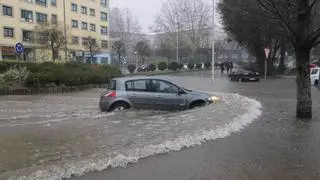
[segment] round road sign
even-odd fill
[[[15,48],[16,53],[20,54],[24,52],[24,47],[22,43],[16,43]]]

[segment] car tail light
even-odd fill
[[[110,93],[109,91],[106,95],[105,93],[105,97],[116,97],[116,91],[112,91]]]

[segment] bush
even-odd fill
[[[204,67],[208,69],[209,68],[211,67],[211,62],[210,61],[206,61],[205,63],[204,61]]]
[[[128,70],[131,74],[134,73],[135,69],[136,69],[136,65],[132,64],[129,64],[127,67]]]
[[[201,63],[197,63],[196,66],[197,69],[201,69],[202,68],[202,64]]]
[[[176,62],[171,62],[168,67],[169,70],[177,71],[179,67],[179,64]]]
[[[160,62],[158,65],[158,69],[161,71],[163,71],[167,69],[168,67],[166,63],[164,62]]]
[[[151,65],[150,63],[148,67],[150,71],[155,71],[156,69],[156,65],[151,63]]]
[[[180,70],[183,69],[184,65],[183,63],[179,63],[178,69]]]
[[[188,63],[188,65],[187,65],[190,70],[193,70],[194,68],[194,63]]]

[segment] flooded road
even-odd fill
[[[254,121],[261,113],[261,105],[258,101],[236,94],[223,93],[234,86],[227,83],[220,83],[216,90],[221,93],[211,92],[223,96],[224,102],[193,110],[180,112],[142,111],[133,111],[110,113],[101,113],[98,108],[98,97],[102,89],[93,89],[81,92],[69,94],[60,94],[44,96],[12,96],[0,97],[0,179],[37,179],[56,180],[70,177],[74,175],[82,175],[90,171],[100,171],[112,167],[126,166],[126,164],[151,155],[173,151],[177,151],[183,148],[198,145],[207,140],[225,137],[244,128]],[[210,78],[200,77],[192,73],[190,77],[181,76],[174,78],[188,88],[206,91],[212,91],[212,86]],[[226,81],[221,78],[221,82]]]

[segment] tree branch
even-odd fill
[[[257,0],[257,1],[263,8],[271,13],[276,15],[282,23],[283,25],[284,23],[284,27],[290,31],[288,32],[290,32],[294,35],[296,35],[296,33],[289,23],[286,21],[277,7],[277,6],[273,0],[268,0],[270,4],[269,5],[269,6],[263,2],[265,0]],[[270,6],[272,7],[269,7]]]

